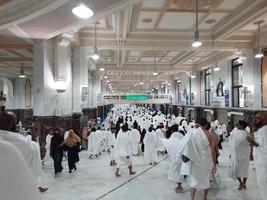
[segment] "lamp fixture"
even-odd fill
[[[220,67],[219,69],[218,64],[216,60],[215,66],[213,70],[216,72],[220,70]]]
[[[201,46],[202,44],[203,43],[199,40],[199,36],[198,23],[198,0],[195,0],[196,8],[196,29],[194,33],[194,42],[192,43],[192,47],[195,47],[196,48]]]
[[[257,58],[262,58],[264,56],[261,50],[260,39],[260,27],[263,22],[264,24],[264,21],[262,20],[260,20],[253,23],[256,24],[258,26],[257,37],[257,52],[254,57]]]
[[[216,70],[216,72],[220,70],[220,68],[219,67],[215,67],[214,70],[215,72]]]
[[[181,83],[181,79],[179,79],[178,78],[177,83]]]
[[[109,77],[106,75],[104,75],[103,78],[106,79]]]
[[[156,56],[154,51],[154,70],[153,75],[155,76],[159,75],[158,74],[156,67]]]
[[[97,23],[95,23],[95,36],[94,47],[94,51],[92,55],[90,56],[96,61],[101,57],[98,55],[97,42]]]
[[[23,64],[21,64],[21,66],[19,78],[26,78],[26,74],[25,76]]]
[[[143,85],[144,84],[142,80],[140,83],[140,85]]]
[[[99,71],[105,71],[105,68],[101,67],[100,66]]]
[[[89,8],[86,6],[82,4],[81,4],[77,6],[72,9],[72,13],[78,17],[83,19],[87,19],[91,17],[92,15],[93,17],[94,12]]]

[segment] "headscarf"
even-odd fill
[[[70,130],[69,133],[69,135],[66,139],[66,144],[67,146],[72,147],[76,145],[76,144],[81,142],[80,137],[76,134],[75,134],[73,130]]]

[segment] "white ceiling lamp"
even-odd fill
[[[110,83],[110,81],[108,80],[106,80],[106,83]]]
[[[154,68],[153,75],[155,76],[159,75],[158,74],[156,66],[156,55],[154,51]]]
[[[95,23],[95,36],[94,47],[94,51],[92,55],[91,56],[95,61],[99,60],[100,56],[98,55],[97,42],[97,23]]]
[[[216,72],[220,70],[220,67],[218,67],[218,64],[216,60],[215,65],[215,66],[213,70]]]
[[[181,79],[179,79],[181,78],[177,79],[177,83],[181,83]]]
[[[202,43],[199,39],[199,35],[198,24],[198,0],[195,0],[196,8],[196,29],[194,33],[194,42],[192,43],[192,47],[198,48],[199,47],[203,44]]]
[[[264,56],[261,50],[260,39],[260,27],[263,22],[264,24],[264,21],[262,20],[258,20],[260,21],[256,21],[254,24],[258,25],[257,38],[257,53],[255,54],[255,58],[262,58]]]
[[[140,83],[140,85],[143,85],[144,84],[142,80]]]
[[[100,67],[99,70],[100,71],[105,71],[105,68],[104,67]]]
[[[21,68],[19,78],[26,78],[26,75],[24,73],[24,69],[23,64],[21,64]]]
[[[77,6],[72,9],[72,13],[78,17],[83,19],[87,19],[94,15],[94,13],[91,9],[86,6],[82,4],[81,4]]]

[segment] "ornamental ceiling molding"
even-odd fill
[[[195,0],[172,0],[172,4],[171,2],[170,7],[176,7],[177,9],[188,10],[195,10]],[[198,0],[199,8],[199,9],[203,9],[207,10],[222,1],[220,0]]]

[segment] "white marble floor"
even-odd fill
[[[58,177],[54,179],[52,161],[47,162],[44,171],[44,184],[50,188],[46,193],[42,194],[42,200],[98,200],[180,200],[178,199],[185,200],[190,199],[189,186],[186,179],[183,184],[185,192],[181,194],[175,193],[174,189],[176,184],[168,181],[167,178],[168,165],[169,159],[165,156],[159,157],[160,163],[154,167],[147,165],[144,161],[143,157],[134,157],[133,162],[137,174],[133,176],[128,175],[128,171],[125,169],[121,171],[123,177],[117,178],[114,175],[115,168],[109,166],[109,155],[105,152],[100,158],[92,160],[88,159],[88,153],[84,150],[80,155],[80,161],[76,172],[69,174],[66,160],[63,162],[64,168],[63,173]],[[248,180],[247,190],[237,191],[238,183],[229,178],[227,174],[228,154],[227,143],[226,143],[220,157],[219,173],[222,179],[222,186],[218,191],[211,189],[209,193],[209,200],[260,200],[256,183],[255,172],[253,169],[253,161],[250,166],[250,174]],[[201,199],[202,195],[202,191],[197,194],[197,199]]]

